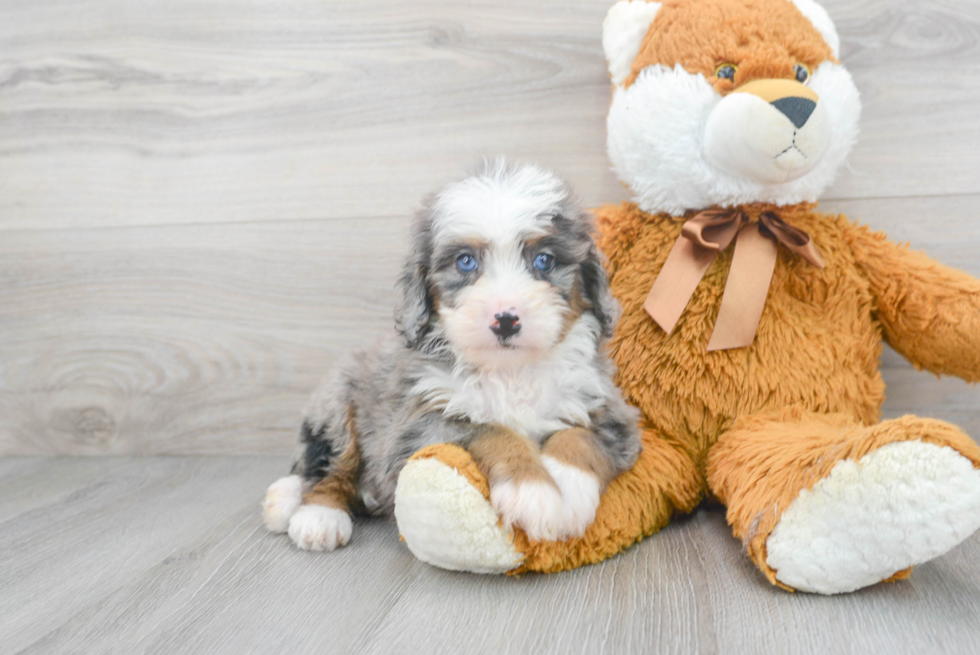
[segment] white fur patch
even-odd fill
[[[980,527],[980,471],[974,469],[971,462],[951,448],[914,441],[888,444],[856,461],[848,460],[837,463],[828,477],[800,493],[781,517],[767,541],[767,562],[781,582],[799,590],[824,594],[848,592],[876,583],[904,569],[928,561],[950,550]]]
[[[593,523],[600,500],[600,482],[596,476],[579,468],[565,464],[545,454],[542,459],[546,468],[558,486],[562,496],[562,522],[559,532],[559,539],[576,538],[582,536],[588,527]]]
[[[288,534],[298,548],[305,550],[320,551],[331,551],[348,543],[352,533],[352,522],[350,516],[347,512],[337,509],[320,505],[310,504],[301,506],[293,515],[289,522]]]
[[[617,392],[608,376],[600,370],[596,355],[599,326],[594,316],[585,313],[569,331],[565,338],[546,358],[514,368],[482,370],[464,366],[448,372],[434,367],[424,372],[413,391],[428,402],[443,407],[447,416],[467,418],[475,423],[499,423],[538,441],[559,430],[590,423],[590,413],[598,409]]]
[[[435,459],[410,460],[400,473],[395,492],[395,516],[399,531],[411,552],[419,559],[427,563],[444,569],[482,573],[503,573],[517,567],[523,559],[523,554],[514,549],[511,536],[499,526],[498,515],[480,492],[454,469]]]
[[[612,83],[617,86],[622,84],[631,72],[633,63],[641,47],[649,28],[661,6],[660,2],[649,2],[621,0],[611,7],[604,21],[602,39],[603,47],[608,64]]]
[[[689,209],[700,209],[714,205],[729,206],[753,202],[768,202],[781,205],[815,201],[820,193],[831,184],[856,140],[860,105],[858,93],[849,73],[841,65],[826,61],[813,72],[809,85],[819,96],[828,127],[825,152],[817,165],[799,179],[778,183],[759,182],[727,172],[708,162],[704,154],[706,128],[710,114],[724,100],[702,76],[689,73],[679,66],[672,68],[656,65],[645,68],[629,88],[615,87],[607,121],[607,144],[609,157],[617,174],[632,190],[635,202],[646,212],[664,212],[677,215]]]
[[[491,504],[500,516],[505,528],[519,527],[523,529],[531,540],[555,540],[560,537],[563,525],[562,494],[551,483],[539,481],[525,481],[516,483],[508,480],[493,485],[490,490]]]
[[[290,518],[302,503],[303,483],[300,475],[291,475],[279,479],[268,488],[263,504],[263,520],[268,530],[275,533],[282,533],[287,531]]]
[[[821,35],[831,50],[834,57],[839,59],[840,39],[832,20],[826,10],[813,0],[790,0],[801,12],[804,16],[808,18]]]
[[[435,241],[479,238],[495,244],[516,243],[523,237],[544,235],[554,215],[568,196],[568,190],[562,180],[551,173],[529,163],[510,169],[502,158],[489,165],[487,174],[470,177],[448,187],[438,195],[433,206],[434,213],[433,228]]]

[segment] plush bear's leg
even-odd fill
[[[778,416],[742,418],[710,451],[707,477],[711,491],[727,506],[727,516],[736,537],[742,539],[748,554],[772,583],[782,587],[825,594],[847,592],[885,580],[906,577],[910,568],[944,553],[980,528],[980,448],[958,428],[942,421],[908,416],[865,427],[846,417],[789,410]]]
[[[653,430],[644,430],[642,451],[635,466],[612,481],[601,499],[595,521],[581,538],[554,542],[530,542],[520,529],[509,535],[500,528],[498,518],[490,506],[487,482],[465,450],[445,444],[428,447],[416,453],[403,470],[396,491],[396,518],[402,535],[410,549],[422,560],[443,568],[481,572],[518,572],[529,571],[554,572],[604,560],[663,527],[674,513],[691,511],[701,499],[704,483],[697,466],[682,444],[666,440]]]

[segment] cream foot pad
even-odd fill
[[[980,471],[954,449],[915,441],[888,444],[856,461],[841,460],[827,477],[803,492],[790,504],[767,540],[767,562],[780,582],[799,590],[825,594],[849,592],[889,578],[897,572],[928,561],[952,549],[980,527]]]
[[[511,535],[499,526],[499,518],[483,495],[465,478],[452,467],[436,459],[411,459],[400,473],[395,496],[395,515],[399,530],[411,552],[422,561],[445,569],[483,573],[502,573],[518,567],[524,555],[514,549]]]

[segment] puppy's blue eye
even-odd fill
[[[468,254],[462,254],[457,257],[456,264],[458,269],[463,272],[471,272],[477,269],[478,264],[476,258]]]
[[[552,255],[545,253],[540,253],[534,258],[533,263],[534,268],[540,271],[545,272],[550,271],[554,265],[554,258]]]

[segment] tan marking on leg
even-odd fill
[[[598,478],[603,490],[614,476],[614,470],[612,464],[605,456],[597,444],[595,434],[587,428],[577,427],[557,432],[550,437],[542,449],[543,453],[548,455],[565,464],[573,466],[593,474]]]
[[[337,460],[335,465],[331,465],[331,470],[330,474],[318,482],[303,497],[303,504],[315,504],[342,510],[347,512],[358,511],[362,509],[360,498],[358,494],[357,481],[360,468],[360,454],[357,445],[357,436],[353,416],[348,411],[347,424],[350,441],[347,447]]]
[[[497,482],[511,480],[516,483],[533,480],[546,482],[555,485],[540,459],[540,452],[534,443],[505,426],[491,424],[484,427],[482,433],[468,447],[469,452],[492,486]]]

